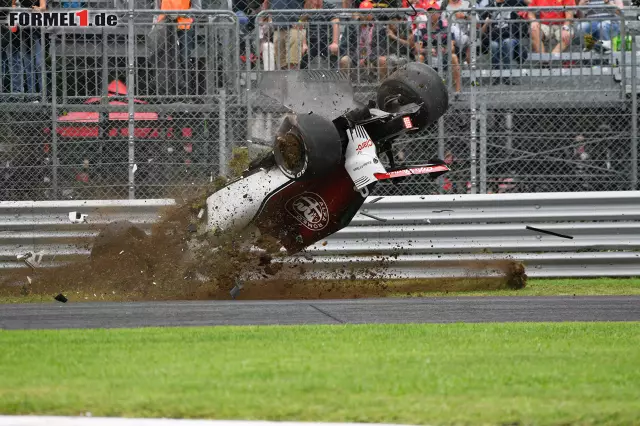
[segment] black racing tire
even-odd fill
[[[342,144],[340,135],[333,122],[316,114],[306,114],[304,115],[290,115],[285,118],[278,132],[273,150],[276,163],[284,175],[293,180],[307,180],[321,177],[329,173],[341,164],[342,154]]]
[[[448,110],[449,102],[447,87],[435,69],[423,63],[412,62],[401,67],[382,82],[377,91],[377,105],[379,109],[391,113],[397,112],[402,106],[411,103],[422,104],[421,112],[412,118],[414,126],[421,129],[434,123]],[[400,95],[396,101],[392,99]]]

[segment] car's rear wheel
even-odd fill
[[[411,103],[422,104],[421,112],[412,120],[415,127],[423,128],[437,121],[447,111],[449,102],[447,88],[437,71],[424,63],[412,62],[401,67],[382,82],[377,91],[377,104],[379,109],[392,113],[396,112],[403,106]]]
[[[342,151],[341,138],[333,122],[316,114],[292,115],[286,117],[278,132],[274,146],[274,155],[276,163],[284,175],[294,180],[306,180],[320,177],[332,171],[341,164]]]

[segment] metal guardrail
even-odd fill
[[[89,255],[92,240],[106,224],[118,220],[128,220],[148,232],[153,224],[157,222],[160,209],[175,204],[174,200],[150,200],[72,201],[12,202],[0,202],[0,269],[13,269],[27,266],[16,257],[29,253],[35,255],[42,254],[41,267],[51,267],[78,260]],[[69,217],[71,212],[87,215],[84,222],[74,224]]]
[[[296,262],[308,262],[309,277],[325,276],[347,264],[358,267],[357,277],[367,270],[375,270],[378,276],[415,278],[469,275],[468,262],[501,259],[519,260],[525,264],[528,275],[533,277],[554,276],[578,277],[593,276],[640,276],[640,191],[627,192],[553,193],[477,195],[370,197],[348,227],[310,248],[311,260],[300,255],[294,257]],[[91,240],[105,224],[118,219],[127,219],[147,230],[158,220],[160,209],[174,204],[174,200],[14,202],[0,202],[0,268],[25,267],[15,256],[26,253],[42,253],[42,267],[52,266],[82,258],[89,255]],[[69,218],[69,211],[88,215],[84,223],[72,223]],[[528,229],[526,225],[572,237],[566,238]]]

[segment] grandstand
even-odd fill
[[[156,5],[148,0],[116,1],[89,0],[80,6],[93,10],[116,10],[121,24],[118,28],[45,29],[41,35],[47,59],[43,62],[43,91],[29,96],[5,91],[0,96],[1,199],[118,198],[166,197],[182,187],[205,184],[218,174],[225,173],[232,146],[268,145],[285,109],[282,104],[257,92],[265,76],[282,71],[265,71],[260,60],[254,63],[247,59],[260,56],[258,30],[248,33],[236,22],[230,0],[205,0],[194,25],[195,49],[191,50],[189,62],[180,66],[170,33],[162,33],[153,25]],[[586,51],[582,38],[575,38],[568,52],[558,55],[530,55],[511,69],[492,69],[488,55],[475,50],[472,66],[462,65],[462,94],[452,94],[450,111],[435,125],[400,148],[399,154],[408,162],[421,162],[436,154],[453,159],[453,174],[437,184],[410,181],[378,188],[379,194],[402,194],[460,192],[623,190],[637,189],[637,43],[639,31],[636,11],[628,7],[623,18],[623,37],[632,36],[631,48],[605,53]],[[374,98],[377,76],[340,72],[324,63],[315,63],[295,78],[330,85],[350,80],[358,102]],[[493,78],[503,76],[517,78],[520,85],[491,84]],[[443,69],[436,58],[432,63],[451,87],[450,68]],[[66,7],[61,0],[50,3],[50,9]]]

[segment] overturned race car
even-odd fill
[[[216,233],[239,232],[252,227],[280,242],[288,254],[294,254],[347,226],[378,182],[389,179],[398,179],[412,175],[425,175],[434,179],[450,170],[441,159],[433,159],[425,164],[408,167],[397,165],[392,150],[392,143],[403,134],[418,132],[439,119],[448,109],[448,94],[441,78],[431,67],[421,63],[409,63],[390,75],[377,89],[377,99],[364,106],[350,110],[332,120],[315,113],[290,114],[285,117],[276,134],[273,148],[267,155],[252,162],[247,170],[238,178],[207,198],[207,229]],[[388,156],[389,168],[385,168],[380,159],[382,155]]]
[[[230,295],[235,298],[246,279],[243,274],[252,276],[244,264],[234,262],[229,256],[237,251],[241,255],[267,251],[265,262],[259,254],[259,275],[268,269],[276,271],[283,265],[273,267],[271,254],[291,256],[348,226],[376,185],[382,181],[396,182],[411,175],[421,175],[434,179],[450,170],[443,160],[435,158],[424,164],[408,166],[397,165],[391,148],[400,136],[417,132],[437,121],[448,109],[447,89],[437,72],[425,64],[409,63],[391,74],[376,90],[376,100],[364,105],[353,102],[316,103],[310,111],[308,94],[314,91],[331,93],[326,87],[332,87],[338,93],[348,91],[350,87],[341,88],[302,81],[298,87],[293,87],[291,74],[279,73],[282,85],[274,84],[272,94],[292,93],[299,97],[298,102],[282,102],[290,113],[283,119],[270,147],[266,154],[252,161],[241,175],[206,197],[206,208],[198,206],[200,226],[190,226],[192,236],[185,240],[165,226],[153,231],[149,242],[144,232],[129,222],[112,222],[103,229],[93,243],[91,261],[119,259],[124,252],[133,254],[139,241],[142,246],[141,264],[145,269],[152,265],[150,275],[155,278],[163,269],[180,276],[203,275],[205,281],[211,279],[210,272],[220,275],[215,279],[234,286]],[[184,223],[183,210],[178,210],[167,223]],[[163,236],[167,231],[180,246],[174,250]],[[218,261],[232,271],[228,274],[222,273],[217,265]],[[380,159],[388,158],[388,168]]]

